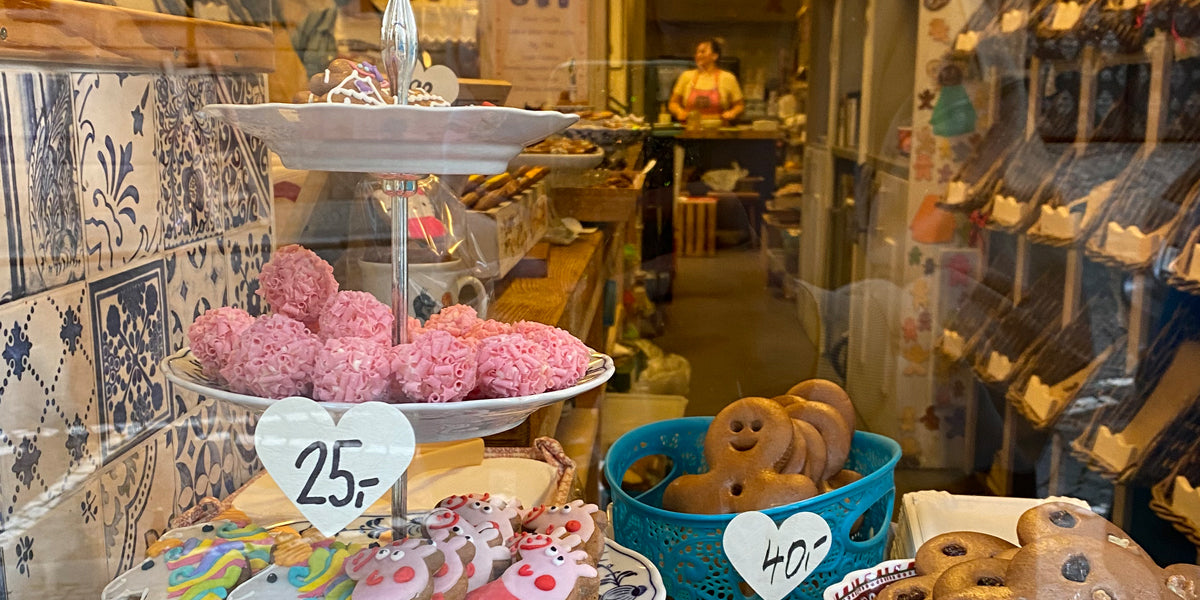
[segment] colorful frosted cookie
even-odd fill
[[[361,550],[350,558],[346,571],[349,577],[358,582],[353,594],[354,600],[432,600],[434,576],[446,562],[443,554],[431,541],[409,538],[376,548],[368,548]]]
[[[180,598],[184,600],[203,600],[227,597],[232,590],[249,576],[249,568],[242,542],[209,539],[205,540],[190,540],[181,547],[171,550],[167,556],[167,572],[166,589],[168,598]]]
[[[598,573],[595,567],[587,564],[588,556],[583,550],[570,551],[557,543],[555,538],[541,533],[522,537],[517,549],[520,556],[499,578],[469,593],[466,600],[577,600],[583,597],[581,584],[586,585],[589,579],[595,579]]]
[[[482,586],[493,578],[493,573],[498,574],[511,563],[510,553],[502,544],[493,543],[501,538],[499,532],[489,521],[481,528],[477,528],[460,515],[446,508],[438,508],[428,514],[424,522],[426,534],[445,553],[457,539],[464,539],[475,547],[474,555],[465,565],[465,570],[468,581],[467,590],[470,591]]]
[[[561,528],[567,532],[576,535],[583,541],[584,547],[590,558],[590,564],[594,564],[603,551],[604,541],[604,531],[607,521],[605,513],[594,504],[585,504],[583,500],[578,499],[564,505],[544,505],[536,507],[525,513],[522,525],[524,530],[543,533],[550,533],[556,529]]]
[[[502,543],[508,540],[514,535],[516,529],[520,526],[522,519],[519,509],[520,503],[516,500],[509,502],[487,493],[479,494],[455,495],[446,498],[437,503],[437,508],[446,508],[455,512],[477,527],[490,522],[500,533]]]
[[[270,554],[274,539],[273,533],[247,520],[232,520],[222,519],[167,531],[157,543],[148,548],[147,555],[161,547],[168,547],[176,544],[170,540],[199,539],[208,539],[240,542],[244,544],[243,551],[249,561],[249,566],[252,573],[262,570],[270,563]]]
[[[356,546],[348,547],[342,543],[326,541],[312,550],[305,564],[290,566],[276,564],[271,566],[240,586],[230,595],[228,600],[280,600],[322,598],[328,600],[347,600],[353,591],[356,583],[345,574],[345,561],[360,549]]]

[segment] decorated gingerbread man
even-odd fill
[[[481,494],[454,495],[439,501],[436,508],[446,508],[455,512],[477,527],[490,522],[500,533],[501,543],[510,539],[514,534],[514,521],[520,522],[520,515],[518,510],[519,502],[506,502],[487,493]]]
[[[596,568],[586,563],[587,553],[581,550],[569,550],[561,543],[563,539],[543,534],[531,534],[522,537],[516,547],[520,558],[497,579],[468,594],[466,600],[577,600],[580,596],[580,579],[596,578],[598,574]]]
[[[670,483],[664,493],[663,508],[674,511],[705,514],[714,514],[760,510],[794,502],[816,495],[817,488],[813,480],[803,474],[781,473],[792,457],[794,428],[788,413],[776,402],[767,398],[749,397],[735,401],[721,410],[710,425],[705,438],[704,453],[709,469],[706,473],[681,476]]]
[[[460,542],[470,546],[474,549],[470,559],[464,558],[463,569],[467,578],[466,591],[477,589],[490,580],[496,562],[500,562],[506,566],[510,563],[509,553],[503,545],[494,545],[489,542],[499,538],[499,532],[489,524],[485,524],[484,528],[478,529],[459,514],[444,508],[438,508],[429,513],[424,520],[426,533],[443,552],[454,551],[465,557],[465,553],[459,547]]]
[[[346,571],[347,575],[357,583],[352,596],[357,600],[430,600],[433,593],[434,575],[445,563],[445,556],[431,541],[407,538],[378,548],[365,548],[350,558]]]

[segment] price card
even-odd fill
[[[459,94],[459,83],[458,78],[454,71],[445,65],[434,65],[427,68],[419,61],[417,61],[409,88],[414,88],[420,91],[437,95],[452,103],[456,100]]]
[[[268,473],[307,519],[325,535],[332,536],[361,514],[399,479],[411,462],[415,453],[415,434],[409,421],[396,407],[378,402],[368,402],[354,406],[344,413],[336,424],[328,411],[308,398],[292,397],[276,401],[264,411],[256,427],[255,442],[258,455]]]
[[[770,517],[758,511],[738,514],[725,529],[722,542],[725,554],[736,571],[763,600],[780,600],[789,594],[821,564],[831,548],[831,531],[827,522],[815,513],[799,513],[791,516],[777,527]]]

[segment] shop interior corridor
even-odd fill
[[[714,415],[728,403],[745,396],[773,396],[781,394],[799,381],[817,376],[817,350],[801,325],[795,302],[784,298],[780,290],[766,287],[766,276],[757,249],[739,247],[719,250],[714,257],[679,257],[672,301],[664,306],[665,332],[653,341],[667,352],[680,354],[689,360],[692,370],[687,415]]]

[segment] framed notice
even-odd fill
[[[584,0],[497,0],[480,4],[484,12],[484,39],[480,46],[486,54],[484,69],[487,77],[512,82],[512,89],[505,103],[510,106],[555,106],[564,92],[576,103],[588,98],[588,2]]]

